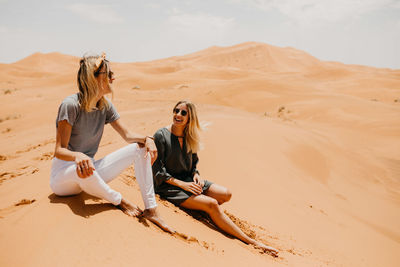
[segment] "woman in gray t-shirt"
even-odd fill
[[[152,137],[139,135],[128,130],[121,121],[120,117],[114,106],[105,96],[113,91],[111,85],[114,77],[104,53],[102,56],[84,56],[80,61],[80,66],[77,77],[79,92],[64,99],[59,108],[56,121],[57,133],[55,149],[55,157],[52,163],[50,185],[54,193],[59,196],[74,195],[84,191],[91,195],[107,200],[119,208],[125,213],[131,216],[137,216],[141,215],[158,225],[165,231],[174,232],[159,216],[156,208],[151,165],[157,157],[157,150]],[[107,184],[133,163],[135,167],[135,176],[140,188],[145,207],[144,211],[129,202],[118,192],[110,188]],[[122,138],[130,144],[110,154],[99,160],[93,158],[98,149],[104,127],[108,122],[120,134]]]

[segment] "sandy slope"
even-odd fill
[[[321,61],[301,51],[291,48],[281,48],[259,43],[246,43],[230,47],[214,47],[185,56],[128,64],[112,63],[117,76],[114,101],[125,123],[138,132],[150,134],[170,122],[172,105],[179,99],[192,99],[198,106],[201,120],[209,124],[203,135],[204,150],[200,152],[200,169],[203,177],[230,188],[234,194],[232,200],[223,205],[229,215],[248,233],[280,249],[281,257],[275,259],[220,233],[203,217],[185,212],[163,201],[159,205],[164,218],[186,237],[172,237],[147,222],[129,218],[111,205],[85,194],[76,197],[60,198],[52,194],[48,185],[50,167],[54,144],[56,110],[62,99],[76,91],[75,78],[79,59],[58,53],[36,54],[12,64],[0,64],[0,156],[0,266],[130,266],[139,264],[173,266],[218,266],[222,265],[241,266],[398,266],[400,259],[400,139],[400,70],[383,69]],[[137,203],[143,204],[131,169],[112,182],[112,186]],[[97,158],[125,145],[123,141],[107,126]]]

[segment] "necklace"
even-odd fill
[[[171,126],[171,133],[177,137],[178,138],[183,138],[186,136],[179,136],[174,134],[173,132],[173,128],[174,128],[172,124]]]

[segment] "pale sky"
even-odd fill
[[[213,46],[229,46],[249,41],[261,42],[282,47],[290,46],[307,52],[321,60],[337,61],[349,64],[357,64],[389,68],[400,69],[400,0],[197,0],[166,0],[162,1],[114,0],[79,1],[21,0],[0,0],[0,63],[14,62],[36,52],[59,52],[70,55],[81,56],[86,52],[98,52],[105,51],[111,61],[124,62],[146,61],[191,53]]]

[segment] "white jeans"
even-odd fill
[[[136,179],[139,185],[144,203],[146,209],[157,207],[153,185],[153,177],[149,154],[145,159],[146,152],[145,148],[141,148],[136,144],[130,144],[108,155],[101,159],[94,162],[95,170],[92,175],[86,178],[80,178],[76,172],[76,163],[72,161],[66,161],[54,158],[52,164],[50,183],[50,187],[55,194],[61,196],[65,196],[78,194],[83,191],[89,194],[106,200],[115,205],[119,205],[122,199],[122,195],[109,187],[107,183],[111,181],[115,178],[125,169],[134,164]]]

